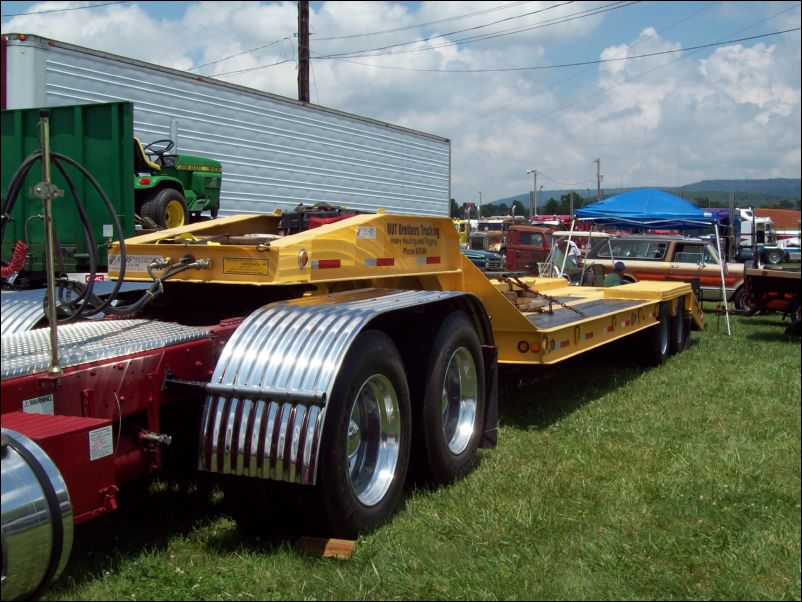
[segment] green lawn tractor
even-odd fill
[[[144,227],[172,228],[203,219],[201,213],[209,210],[212,219],[218,215],[222,173],[222,167],[219,161],[193,155],[167,153],[176,145],[169,139],[157,140],[143,147],[138,139],[134,137],[134,156],[135,178],[134,182],[135,212],[142,218]]]

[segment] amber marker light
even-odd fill
[[[298,262],[300,270],[308,266],[309,260],[309,256],[306,250],[302,249],[298,255]]]

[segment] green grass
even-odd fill
[[[161,483],[147,491],[135,491],[115,514],[77,528],[73,556],[65,572],[46,594],[46,599],[138,600],[143,599],[281,600],[296,599],[635,599],[800,599],[800,342],[786,338],[779,317],[734,318],[732,338],[710,313],[706,332],[693,334],[693,347],[656,369],[643,369],[601,351],[554,368],[501,370],[499,447],[481,452],[476,470],[449,488],[411,490],[393,521],[359,540],[355,554],[347,561],[326,560],[296,549],[290,541],[269,541],[240,533],[220,505],[191,489]]]

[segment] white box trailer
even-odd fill
[[[450,140],[444,138],[241,86],[74,45],[25,34],[5,34],[2,39],[2,109],[13,109],[126,100],[134,103],[134,132],[144,143],[163,138],[174,140],[179,151],[217,159],[224,165],[220,209],[221,215],[292,210],[298,204],[328,203],[362,211],[384,208],[387,212],[448,217],[450,208]]]

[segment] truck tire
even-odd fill
[[[678,300],[677,311],[676,315],[670,318],[670,343],[669,352],[674,355],[687,348],[690,343],[690,338],[691,318],[685,316],[685,298],[681,296]]]
[[[422,405],[416,408],[415,425],[416,445],[421,445],[419,467],[421,476],[432,484],[446,484],[464,475],[472,467],[482,434],[485,406],[484,364],[481,345],[473,324],[467,315],[460,311],[450,315],[441,326],[432,348],[427,369],[428,378]]]
[[[782,263],[785,259],[785,254],[782,250],[778,249],[773,249],[767,253],[766,258],[768,264],[775,265]]]
[[[730,301],[734,309],[742,311],[749,311],[751,307],[751,304],[749,300],[746,296],[745,291],[743,286],[740,286],[734,293]]]
[[[318,469],[317,497],[322,501],[326,530],[336,537],[354,538],[386,521],[395,510],[403,492],[409,461],[411,430],[409,390],[401,357],[395,345],[383,332],[368,330],[359,335],[346,356],[328,401]]]
[[[670,345],[670,317],[668,311],[668,305],[661,302],[658,317],[658,326],[647,329],[644,333],[644,338],[646,345],[644,357],[648,365],[655,366],[661,365],[668,357]]]
[[[177,190],[170,188],[166,188],[158,192],[149,199],[143,202],[140,215],[144,218],[151,218],[160,228],[172,228],[182,226],[189,223],[189,214],[184,196]]]

